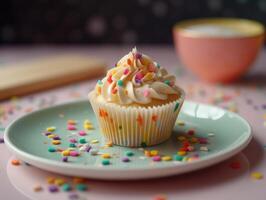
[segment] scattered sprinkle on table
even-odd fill
[[[12,161],[11,159],[11,164],[15,166],[19,166],[21,164],[19,160],[15,159],[13,159]]]
[[[56,152],[56,148],[52,147],[48,147],[48,151],[51,152]]]
[[[256,180],[260,180],[263,179],[263,174],[259,172],[255,172],[251,173],[251,178]]]
[[[48,188],[49,192],[53,193],[58,192],[58,187],[55,185],[49,185]]]
[[[4,143],[4,138],[1,138],[0,136],[0,144],[3,143]]]
[[[71,185],[67,183],[64,183],[62,186],[62,190],[65,191],[71,191],[72,189]]]
[[[42,186],[38,185],[37,185],[33,187],[33,191],[35,192],[39,192],[43,190]]]
[[[127,157],[123,157],[122,160],[122,162],[130,162],[130,159]]]
[[[53,127],[48,127],[46,130],[49,132],[54,132],[56,129],[56,127],[52,126]]]
[[[131,151],[126,151],[126,156],[129,156],[130,157],[134,155],[135,154]]]

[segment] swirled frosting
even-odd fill
[[[175,76],[170,74],[156,62],[155,62],[149,57],[145,55],[138,52],[136,48],[133,48],[131,52],[126,55],[117,62],[116,66],[108,71],[106,77],[101,80],[99,80],[96,86],[96,91],[97,95],[101,95],[107,102],[113,102],[126,105],[133,103],[144,104],[151,103],[152,99],[165,100],[169,97],[167,96],[173,94],[179,94],[178,89],[175,85]]]

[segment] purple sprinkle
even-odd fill
[[[205,138],[198,138],[199,143],[202,144],[207,144],[208,142],[209,141]]]
[[[52,139],[55,140],[60,140],[62,139],[58,136],[56,136]]]
[[[86,149],[86,152],[90,152],[90,151],[92,147],[90,146],[89,145]]]
[[[4,143],[4,138],[0,138],[0,144],[3,143]]]
[[[44,133],[46,137],[47,136],[48,136],[52,134],[51,132],[46,132]]]
[[[136,78],[136,80],[135,78],[136,83],[141,83],[141,80]]]
[[[266,109],[266,104],[263,104],[262,107],[265,111]]]
[[[68,162],[68,157],[63,157],[62,160],[64,162]]]
[[[58,192],[58,187],[54,185],[50,185],[48,189],[49,189],[50,192],[55,193],[53,192]]]
[[[121,161],[126,162],[130,162],[130,159],[126,157],[125,157],[121,159],[123,160]]]

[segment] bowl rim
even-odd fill
[[[257,21],[248,19],[240,18],[228,18],[222,17],[220,18],[203,18],[191,19],[183,20],[177,23],[173,26],[173,32],[177,32],[183,36],[194,38],[225,38],[229,39],[240,38],[247,38],[260,36],[264,36],[265,32],[265,28],[263,24]],[[250,28],[248,31],[244,32],[241,34],[227,36],[223,35],[211,35],[199,33],[198,31],[189,30],[188,32],[187,27],[190,26],[200,24],[214,24],[214,23],[218,24],[222,26],[225,26],[229,24],[238,25],[245,23],[246,26],[250,26]]]

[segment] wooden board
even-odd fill
[[[37,91],[54,87],[78,81],[89,79],[93,77],[99,76],[104,74],[106,70],[106,66],[104,62],[100,60],[91,58],[85,56],[69,54],[64,54],[66,55],[44,57],[28,61],[21,62],[13,64],[6,64],[0,66],[0,99],[10,98],[9,97],[22,95]]]

